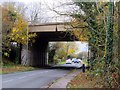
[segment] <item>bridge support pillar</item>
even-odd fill
[[[47,54],[48,56],[47,52],[48,48],[48,42],[43,40],[36,40],[36,42],[31,45],[33,46],[29,46],[29,48],[28,52],[29,50],[28,55],[29,61],[29,65],[39,67],[43,67],[47,65],[48,63],[47,59],[48,60],[47,56],[48,58]]]
[[[29,53],[30,55],[30,50],[28,50],[28,46],[26,45],[22,45],[21,56],[21,64],[27,66],[31,65],[30,64],[30,60]]]

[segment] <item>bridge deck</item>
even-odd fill
[[[28,32],[51,32],[62,31],[66,31],[68,27],[71,27],[67,24],[69,23],[46,23],[44,24],[39,24],[29,25],[29,27],[30,31]]]

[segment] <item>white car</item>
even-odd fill
[[[72,62],[77,63],[81,62],[76,58],[74,58],[73,57]]]
[[[72,58],[72,62],[74,62],[76,59],[77,58]]]
[[[82,63],[84,62],[80,59],[77,60],[81,63]]]
[[[72,63],[71,59],[67,59],[66,62],[66,64],[72,64]]]

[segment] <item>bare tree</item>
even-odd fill
[[[45,16],[47,16],[46,12],[47,12],[43,3],[41,2],[34,2],[26,3],[18,2],[14,2],[14,5],[17,11],[19,11],[19,12],[30,24],[39,23],[47,22],[47,17]]]

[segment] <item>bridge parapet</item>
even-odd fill
[[[29,30],[30,28],[29,32],[52,32],[61,31],[65,31],[69,28],[71,27],[66,23],[46,23],[44,24],[39,24],[29,25]]]

